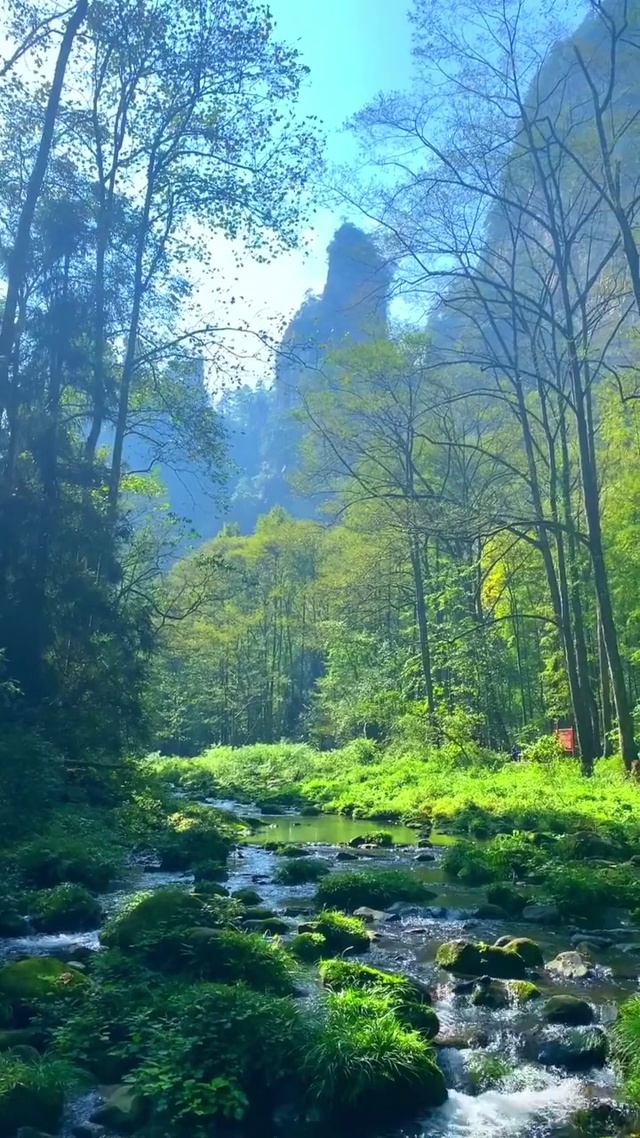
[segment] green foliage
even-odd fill
[[[324,1113],[365,1123],[398,1119],[422,1108],[440,1105],[447,1097],[444,1081],[429,1047],[418,1034],[400,1024],[390,1000],[354,989],[328,995],[325,1005],[325,1017],[305,1057],[311,1083],[310,1094]]]
[[[325,938],[327,954],[332,955],[350,951],[358,953],[369,951],[370,945],[370,939],[364,922],[357,918],[347,917],[343,914],[338,912],[324,911],[313,921],[300,926],[299,932],[308,932],[321,934]]]
[[[102,909],[99,902],[90,892],[80,885],[62,884],[38,896],[34,914],[34,922],[41,931],[48,933],[54,933],[92,929],[99,925],[102,917]]]
[[[0,1056],[0,1132],[7,1138],[13,1138],[20,1127],[32,1127],[44,1133],[52,1133],[57,1130],[62,1116],[65,1091],[73,1081],[73,1073],[68,1065],[59,1060],[37,1057],[32,1060],[26,1060],[18,1055],[8,1052]]]
[[[634,996],[622,1005],[612,1032],[613,1053],[623,1072],[626,1092],[629,1099],[635,1106],[640,1106],[640,997]]]
[[[28,1023],[41,1008],[51,1002],[61,1001],[67,1008],[86,987],[87,981],[83,973],[64,964],[56,958],[43,956],[28,958],[5,964],[0,969],[0,1000],[10,1008],[11,1021],[14,1026],[21,1027]]]
[[[232,835],[240,830],[221,813],[213,808],[192,803],[169,815],[155,842],[163,868],[171,871],[188,869],[199,864],[225,864],[232,842]]]
[[[500,979],[514,980],[525,979],[526,971],[525,960],[512,948],[505,948],[461,940],[455,940],[441,944],[436,952],[436,963],[445,969],[459,975],[480,977],[486,975]]]
[[[238,932],[231,929],[219,929],[197,928],[186,934],[184,971],[197,978],[207,981],[225,983],[245,983],[256,990],[278,995],[289,995],[292,990],[293,962],[291,958],[279,944],[256,933]]]
[[[394,870],[377,870],[373,869],[341,872],[334,874],[320,882],[316,896],[317,904],[337,907],[349,911],[364,906],[381,909],[392,903],[399,901],[413,902],[424,904],[434,896],[413,871],[400,869]]]
[[[320,976],[324,986],[333,991],[357,990],[368,991],[388,999],[394,1008],[400,1022],[430,1039],[435,1037],[439,1030],[439,1021],[431,1006],[431,997],[421,984],[406,977],[386,972],[354,962],[339,959],[325,961],[320,967]]]
[[[328,951],[326,938],[322,933],[304,932],[295,935],[288,944],[288,950],[295,958],[304,963],[314,963],[320,960]]]
[[[176,1135],[203,1136],[210,1134],[213,1125],[261,1118],[273,1108],[282,1090],[291,1094],[297,1083],[297,1066],[305,1035],[292,1002],[252,992],[240,984],[229,987],[211,984],[176,989],[167,996],[162,1019],[147,1023],[130,1048],[141,1060],[130,1077],[134,1087],[153,1102],[153,1124]]]
[[[175,966],[180,957],[185,935],[189,929],[214,925],[230,911],[225,899],[208,899],[179,888],[166,888],[147,894],[133,895],[126,907],[109,919],[101,930],[100,937],[101,943],[107,947],[136,954],[142,959],[158,966]]]
[[[101,836],[97,833],[92,838],[90,834],[82,837],[67,837],[57,829],[50,835],[35,841],[21,851],[18,856],[18,867],[28,885],[43,888],[53,887],[67,882],[98,891],[106,889],[120,867],[120,859],[117,848],[109,850],[103,846]]]
[[[280,884],[287,885],[295,885],[310,882],[316,882],[328,875],[330,871],[329,865],[324,860],[308,857],[302,857],[289,860],[279,866],[274,876],[274,880]]]

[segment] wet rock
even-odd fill
[[[589,933],[577,933],[572,935],[570,941],[571,945],[577,949],[584,946],[595,951],[601,951],[610,947],[613,943],[611,939]]]
[[[527,903],[527,899],[513,887],[509,885],[497,885],[488,889],[486,895],[487,903],[497,906],[504,910],[508,913],[514,915],[520,915],[523,911]]]
[[[29,935],[31,929],[28,921],[15,910],[11,909],[3,909],[0,913],[0,937],[5,938],[17,938]]]
[[[557,995],[547,1000],[542,1010],[543,1019],[548,1023],[578,1026],[591,1024],[594,1020],[594,1008],[585,1000],[569,995]]]
[[[581,1030],[577,1028],[570,1031],[560,1038],[544,1040],[533,1040],[533,1058],[543,1066],[552,1067],[561,1067],[570,1071],[581,1071],[604,1066],[608,1052],[608,1041],[604,1031],[598,1027]]]
[[[640,954],[640,943],[636,942],[630,943],[621,943],[617,945],[617,950],[624,954],[633,955]]]
[[[509,990],[504,982],[490,979],[488,983],[479,982],[474,988],[471,998],[471,1003],[475,1006],[480,1006],[495,1009],[503,1008],[509,1005],[510,1001],[510,994]]]
[[[340,849],[337,854],[336,859],[338,861],[354,861],[358,860],[357,855],[352,850],[346,849]]]
[[[250,932],[275,936],[276,935],[284,935],[292,930],[285,920],[277,917],[271,917],[271,918],[259,920],[248,920],[243,923],[243,928]]]
[[[505,947],[510,943],[513,938],[509,935],[504,935],[498,938],[497,938],[493,945],[496,947]]]
[[[424,851],[419,852],[414,856],[413,861],[418,863],[427,862],[433,862],[437,859],[434,854],[426,850],[422,850]]]
[[[321,814],[320,808],[314,805],[311,804],[301,807],[299,812],[302,817],[312,817],[317,816]]]
[[[315,911],[313,905],[309,902],[302,902],[300,903],[293,903],[286,906],[283,910],[284,915],[290,917],[306,916],[311,914]]]
[[[488,903],[484,903],[472,912],[472,918],[480,920],[505,920],[509,919],[509,914],[503,909],[496,905]]]
[[[385,911],[379,910],[366,906],[362,906],[356,909],[355,908],[353,915],[363,920],[367,923],[371,923],[375,921],[381,921],[386,919],[387,915]]]
[[[530,938],[521,937],[511,939],[503,947],[510,951],[518,953],[524,959],[527,968],[539,968],[544,967],[544,959],[542,951],[537,943]]]
[[[526,966],[522,957],[513,950],[462,940],[454,940],[441,945],[436,954],[436,963],[447,970],[458,974],[470,976],[482,976],[486,974],[498,979],[526,979]]]
[[[464,1028],[457,1032],[440,1032],[433,1040],[433,1046],[439,1048],[451,1048],[457,1050],[478,1049],[487,1047],[489,1043],[489,1037],[487,1033],[473,1028],[465,1029]]]
[[[143,1097],[131,1087],[123,1085],[106,1090],[104,1104],[96,1109],[90,1117],[89,1121],[110,1128],[121,1134],[129,1134],[140,1128],[147,1118],[147,1104]]]
[[[529,981],[512,981],[510,987],[514,1002],[518,1005],[525,1005],[540,998],[542,994],[539,988],[533,983]]]
[[[560,954],[546,965],[547,971],[554,973],[568,979],[583,979],[590,975],[592,971],[591,967],[576,950],[565,952]]]
[[[467,980],[465,981],[460,981],[453,985],[452,991],[456,995],[468,995],[472,994],[476,986],[476,980]]]
[[[430,838],[426,837],[420,837],[417,842],[417,847],[420,849],[429,849],[433,848],[433,843]]]
[[[242,888],[235,891],[230,896],[248,906],[256,906],[261,904],[263,899],[257,891],[249,888]]]
[[[522,913],[523,920],[535,923],[555,925],[561,923],[561,915],[557,905],[550,903],[531,903],[526,905]]]
[[[86,985],[87,981],[84,975],[53,957],[30,957],[25,959],[4,965],[0,970],[0,995],[11,1008],[12,1025],[18,1027],[25,1026],[38,1008],[40,1001],[54,994],[74,990],[81,985]]]

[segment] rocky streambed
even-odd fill
[[[429,988],[441,1028],[434,1044],[449,1090],[448,1102],[402,1133],[450,1138],[529,1135],[573,1137],[612,1134],[624,1123],[624,1109],[617,1101],[615,1075],[608,1061],[607,1034],[620,1002],[638,989],[638,956],[627,950],[634,933],[613,914],[603,929],[589,930],[554,923],[556,915],[540,906],[521,917],[503,917],[487,910],[485,892],[445,880],[440,863],[445,840],[432,835],[431,844],[418,850],[415,831],[388,825],[395,842],[391,848],[349,847],[371,828],[371,823],[323,817],[304,818],[289,814],[264,818],[264,827],[255,838],[234,850],[229,859],[228,891],[253,890],[259,895],[261,908],[277,915],[285,943],[313,913],[314,885],[278,883],[278,869],[283,860],[271,846],[284,842],[305,847],[307,853],[326,862],[333,876],[364,866],[390,869],[411,867],[435,895],[426,906],[401,901],[361,912],[371,935],[371,950],[359,958],[368,965],[414,978]],[[501,938],[521,938],[539,947],[522,976],[494,975],[496,970],[476,962],[469,977],[467,964],[451,968],[451,949],[445,966],[442,945],[493,944]],[[8,961],[41,954],[71,960],[77,953],[98,948],[98,932],[67,933],[54,936],[40,935],[0,940],[0,957]],[[189,873],[161,873],[152,863],[133,863],[119,887],[101,898],[106,913],[119,909],[134,892],[193,882]],[[88,1123],[100,1098],[94,1090],[71,1103],[61,1133],[67,1138],[97,1138],[111,1132]],[[300,989],[299,1001],[316,999],[317,982],[311,972]],[[532,999],[520,998],[523,980],[536,993]],[[232,803],[211,803],[242,812],[244,808]]]

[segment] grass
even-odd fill
[[[324,860],[308,857],[300,857],[284,861],[278,868],[274,876],[275,882],[285,885],[295,885],[318,881],[330,873],[329,865]]]
[[[316,895],[317,905],[352,911],[362,906],[367,906],[377,909],[384,909],[387,905],[400,901],[425,904],[435,896],[416,876],[412,871],[403,869],[392,870],[361,870],[341,872],[326,878],[320,882]]]
[[[599,761],[592,779],[581,777],[577,762],[567,759],[544,762],[508,762],[466,743],[462,746],[420,750],[405,746],[383,750],[369,744],[365,751],[354,743],[333,752],[319,752],[304,744],[259,745],[234,749],[217,746],[194,760],[150,759],[153,772],[189,791],[202,784],[215,785],[217,793],[249,801],[278,795],[300,805],[319,805],[323,810],[365,818],[397,820],[433,819],[439,827],[456,827],[456,831],[483,838],[501,830],[540,830],[560,833],[616,825],[640,834],[637,809],[640,796],[637,785],[624,778],[619,758]]]

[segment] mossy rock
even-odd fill
[[[305,846],[292,843],[285,843],[278,846],[274,852],[276,852],[278,856],[284,856],[290,858],[299,858],[307,856],[309,852]]]
[[[527,903],[527,899],[513,887],[505,884],[492,886],[488,889],[486,894],[487,902],[497,906],[509,913],[515,915],[520,915],[523,911]]]
[[[206,925],[208,916],[206,901],[201,897],[177,888],[160,889],[144,897],[107,923],[100,934],[100,943],[109,948],[116,948],[124,952],[138,951],[147,956],[152,954],[163,938],[199,924]]]
[[[542,1012],[544,1020],[548,1023],[575,1026],[581,1026],[593,1023],[595,1016],[594,1009],[586,1000],[569,995],[558,995],[552,997],[545,1002]]]
[[[499,979],[526,979],[526,966],[522,957],[516,952],[509,949],[461,940],[454,940],[443,944],[437,950],[436,961],[441,967],[456,974],[466,976],[480,976],[487,975]]]
[[[229,890],[224,886],[216,882],[205,880],[197,883],[194,890],[197,895],[205,899],[214,898],[229,898]]]
[[[0,968],[0,995],[11,1005],[12,1015],[12,1022],[17,1028],[26,1025],[42,1001],[52,996],[67,992],[71,993],[86,985],[88,981],[82,972],[71,967],[52,957],[33,957],[9,963]]]
[[[3,1052],[25,1046],[37,1049],[35,1045],[40,1043],[42,1037],[40,1032],[35,1028],[15,1028],[17,1029],[0,1030],[0,1052]]]
[[[227,880],[229,875],[227,866],[225,861],[207,861],[193,866],[193,876],[195,885],[205,884],[209,885],[218,884]]]
[[[254,906],[248,906],[244,911],[242,915],[243,922],[244,921],[254,920],[252,921],[267,920],[277,917],[277,914],[271,909],[261,906],[256,905]]]
[[[487,902],[480,905],[473,913],[474,918],[481,920],[498,921],[504,921],[510,919],[510,914],[504,909],[498,906]]]
[[[544,967],[544,959],[542,951],[537,943],[530,938],[522,937],[509,939],[504,948],[508,951],[517,953],[524,961],[527,968],[540,968]]]
[[[126,1135],[138,1131],[145,1122],[149,1112],[148,1103],[133,1087],[123,1085],[115,1088],[110,1092],[103,1105],[97,1108],[90,1117],[91,1123],[113,1130],[118,1134]]]
[[[228,834],[223,832],[223,822],[219,815],[210,808],[193,804],[182,811],[176,812],[168,818],[166,829],[157,842],[157,848],[162,868],[171,871],[187,870],[194,867],[224,865],[232,846],[232,841]]]
[[[384,910],[397,901],[424,905],[437,896],[433,891],[429,890],[414,871],[406,869],[372,869],[341,872],[327,877],[319,884],[316,896],[318,907],[337,908],[351,912],[362,906]]]
[[[99,927],[103,914],[102,907],[96,898],[83,886],[65,883],[39,895],[33,919],[38,930],[50,934],[91,930]]]
[[[319,807],[315,805],[309,804],[300,808],[299,812],[301,817],[314,817],[320,815],[321,811]]]
[[[520,980],[511,982],[511,990],[514,998],[514,1002],[519,1005],[525,1005],[540,998],[542,994],[539,988],[533,982]]]
[[[504,982],[497,980],[491,980],[487,983],[481,983],[476,985],[471,996],[471,1003],[475,1006],[487,1007],[493,1009],[500,1009],[508,1006],[511,1001],[510,991]]]
[[[355,962],[336,959],[325,961],[320,967],[320,978],[325,987],[333,991],[350,990],[372,991],[384,994],[391,999],[401,1022],[431,1040],[437,1035],[440,1029],[438,1018],[431,1006],[431,995],[427,988],[418,981],[404,976],[387,972]]]
[[[247,906],[257,906],[261,904],[263,900],[262,896],[256,891],[250,888],[242,888],[231,893],[232,898],[239,901]]]
[[[316,963],[328,954],[327,942],[325,937],[319,933],[308,933],[299,933],[294,936],[287,946],[288,949],[293,956],[302,963]]]
[[[243,921],[243,926],[247,931],[264,935],[276,936],[277,935],[285,935],[290,931],[290,927],[285,920],[276,916],[272,916],[264,919],[251,919]]]
[[[316,920],[299,925],[298,933],[319,933],[325,937],[327,944],[328,951],[333,955],[349,951],[360,953],[368,952],[370,948],[370,940],[364,922],[356,918],[343,916],[344,914],[333,912],[325,912],[320,914]]]
[[[565,1033],[562,1038],[534,1042],[533,1055],[538,1063],[548,1067],[562,1067],[570,1071],[583,1071],[604,1066],[608,1056],[608,1041],[605,1032],[597,1027],[583,1029],[575,1028]]]
[[[228,929],[211,929],[199,927],[188,931],[185,937],[184,971],[201,980],[216,983],[245,983],[258,991],[278,995],[290,995],[293,989],[292,979],[294,964],[290,957],[277,942],[266,940],[262,935]]]

